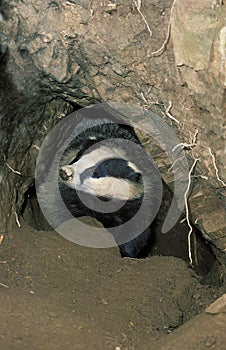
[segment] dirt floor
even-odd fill
[[[212,287],[201,285],[193,271],[181,259],[170,257],[151,257],[143,260],[121,259],[117,248],[105,249],[90,249],[75,245],[54,232],[36,231],[23,227],[5,236],[0,248],[0,267],[1,271],[0,288],[1,313],[0,318],[0,350],[61,349],[84,349],[88,350],[103,349],[123,350],[144,349],[224,349],[226,339],[224,326],[226,319],[225,314],[214,316],[204,312],[204,308],[223,293],[223,288]],[[214,331],[214,326],[218,321],[219,325]],[[177,328],[189,319],[183,327]]]

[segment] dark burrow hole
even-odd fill
[[[155,230],[156,234],[154,243],[150,249],[150,255],[168,256],[172,256],[180,258],[187,262],[189,267],[193,268],[196,273],[200,278],[201,283],[218,286],[222,285],[224,283],[221,279],[221,266],[219,262],[216,258],[209,244],[205,240],[199,230],[194,225],[191,240],[191,245],[192,267],[190,263],[188,248],[188,234],[189,230],[186,222],[182,217],[174,227],[167,233],[162,233],[161,229],[166,213],[165,203],[163,203],[158,214],[155,225]],[[32,185],[25,194],[23,204],[20,213],[20,217],[25,223],[25,224],[34,229],[40,231],[48,231],[53,230],[45,218],[39,205],[36,194],[35,185]],[[164,197],[168,203],[170,195],[168,191]]]

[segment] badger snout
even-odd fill
[[[67,181],[71,181],[73,178],[74,173],[72,168],[65,166],[61,168],[59,173],[62,180]]]

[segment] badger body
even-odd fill
[[[63,216],[51,191],[51,178],[57,176],[60,194],[68,210],[74,217],[91,216],[100,221],[109,232],[113,233],[114,229],[127,222],[136,214],[147,196],[151,196],[145,215],[134,224],[139,228],[140,220],[144,221],[155,212],[159,193],[155,190],[157,173],[152,164],[145,175],[142,169],[142,161],[140,153],[130,149],[131,142],[139,147],[140,143],[132,127],[121,123],[119,119],[108,115],[93,117],[89,113],[79,118],[69,136],[66,148],[64,143],[60,149],[64,148],[58,167],[54,171],[50,170],[40,187],[40,197],[44,199],[47,191],[51,197],[52,212],[59,225],[67,219]],[[122,256],[135,257],[143,257],[147,255],[151,242],[154,238],[152,227],[150,224],[143,232],[123,243],[121,239],[124,233],[122,229],[119,236],[114,236],[115,240],[119,247]],[[103,210],[110,202],[116,210],[111,211]],[[99,204],[102,209],[96,210]],[[100,120],[100,124],[95,123]]]

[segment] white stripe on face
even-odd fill
[[[130,198],[130,186],[128,181],[121,179],[120,179],[113,177],[105,177],[101,178],[87,178],[82,185],[80,189],[84,191],[94,195],[98,197],[113,198],[117,199],[126,200]]]
[[[88,177],[84,179],[84,181],[81,180],[81,176],[86,170],[90,168],[95,167],[98,163],[111,158],[119,157],[119,149],[110,149],[103,146],[99,148],[94,150],[87,154],[85,154],[76,162],[70,165],[64,166],[60,169],[67,175],[64,180],[67,181],[67,185],[74,189],[89,193],[98,197],[113,198],[123,200],[138,198],[142,195],[143,188],[141,184],[136,184],[125,179],[108,176],[98,178]],[[128,161],[128,165],[135,171],[139,172],[139,169],[132,163]]]
[[[85,154],[76,162],[70,165],[66,165],[62,167],[61,166],[61,171],[65,172],[65,175],[69,175],[65,179],[70,187],[75,188],[79,188],[77,187],[81,185],[81,175],[85,170],[93,167],[99,163],[100,162],[106,160],[110,158],[116,157],[116,155],[113,151],[106,147],[101,147],[99,148],[94,150],[87,154]]]

